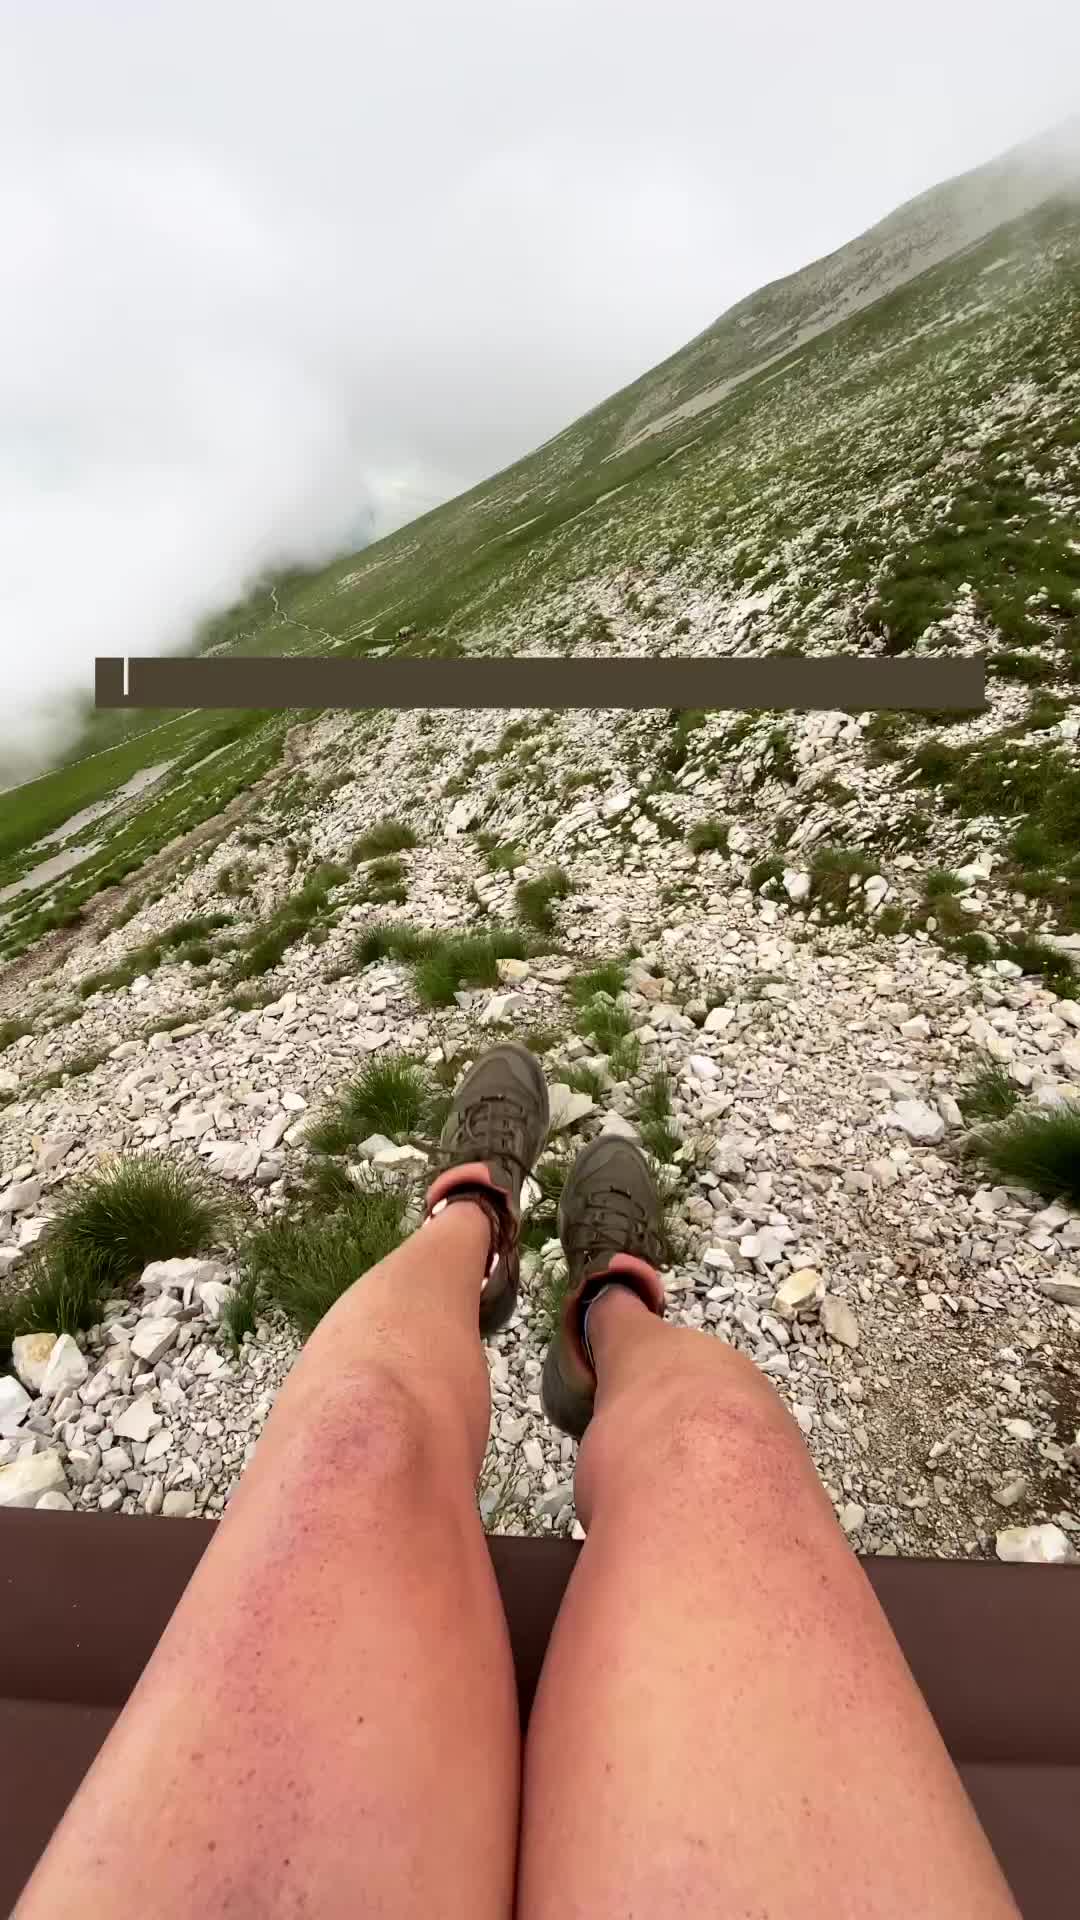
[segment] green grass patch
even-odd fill
[[[578,1031],[584,1036],[592,1040],[601,1052],[609,1054],[632,1033],[631,1016],[607,994],[603,992],[590,1000],[579,1012]]]
[[[641,1055],[640,1042],[633,1033],[618,1038],[608,1051],[608,1064],[614,1081],[630,1081],[640,1069]]]
[[[416,834],[407,824],[390,818],[385,818],[374,825],[358,838],[352,847],[351,856],[354,863],[415,848],[418,843]]]
[[[1050,1201],[1060,1199],[1074,1207],[1080,1206],[1080,1102],[1071,1100],[1041,1111],[1017,1113],[999,1126],[979,1136],[973,1145],[982,1164],[1005,1182],[1020,1185]]]
[[[519,918],[538,933],[549,935],[555,931],[556,921],[554,910],[555,903],[565,898],[571,891],[570,877],[561,867],[553,866],[538,876],[520,882],[515,891],[515,905]]]
[[[406,870],[403,862],[395,856],[384,856],[375,859],[368,865],[358,897],[363,901],[372,904],[402,904],[407,897]]]
[[[638,1101],[639,1128],[644,1147],[659,1161],[671,1162],[681,1144],[681,1140],[672,1123],[672,1086],[670,1074],[663,1070],[658,1070],[652,1075]]]
[[[831,923],[846,921],[863,909],[864,897],[860,883],[875,873],[875,863],[856,850],[833,847],[818,847],[813,853],[810,864],[811,886],[809,900],[819,911],[822,919]]]
[[[329,910],[329,894],[349,878],[344,868],[331,864],[320,864],[312,870],[299,890],[288,896],[269,918],[249,933],[243,942],[237,957],[234,979],[237,983],[260,976],[274,969],[291,947],[313,932],[318,922]]]
[[[577,1064],[566,1071],[562,1077],[567,1085],[573,1090],[587,1095],[598,1103],[603,1099],[606,1088],[605,1080],[596,1069],[585,1064]]]
[[[6,1356],[16,1335],[38,1332],[53,1332],[74,1335],[101,1323],[105,1302],[113,1290],[109,1282],[97,1269],[67,1252],[60,1246],[41,1243],[14,1275],[12,1290],[0,1298],[0,1359]]]
[[[1020,1096],[1019,1090],[1001,1063],[988,1054],[982,1056],[974,1076],[962,1094],[960,1102],[965,1118],[970,1121],[997,1121],[1008,1117],[1019,1102]]]
[[[724,854],[728,852],[730,828],[730,822],[716,817],[709,817],[696,825],[689,834],[688,841],[691,851],[698,855],[712,850]]]
[[[768,885],[781,882],[785,864],[780,857],[771,855],[762,857],[751,864],[749,871],[749,883],[752,890],[756,893],[760,892]]]
[[[125,1156],[65,1189],[57,1217],[48,1235],[49,1245],[104,1277],[112,1287],[122,1291],[151,1261],[201,1254],[225,1234],[233,1215],[228,1202],[199,1171],[165,1157]]]
[[[313,1206],[288,1214],[253,1233],[242,1249],[244,1279],[251,1290],[252,1307],[263,1300],[279,1307],[294,1323],[306,1339],[337,1300],[370,1269],[389,1255],[403,1240],[408,1196],[403,1188],[375,1187],[362,1189],[342,1180],[331,1189],[335,1202],[333,1211],[326,1212],[328,1194],[324,1191]]]
[[[541,1026],[530,1029],[524,1036],[524,1043],[534,1054],[541,1056],[549,1052],[560,1043],[563,1037],[561,1030],[553,1026]]]
[[[1038,936],[1023,936],[999,943],[998,956],[1020,966],[1024,974],[1039,976],[1052,991],[1065,998],[1070,997],[1077,980],[1076,968],[1070,957],[1058,951]]]
[[[485,850],[486,864],[491,872],[512,872],[525,863],[526,857],[521,848],[512,843],[490,844]]]
[[[525,937],[511,929],[495,928],[482,934],[463,934],[436,939],[414,962],[414,982],[418,995],[425,1004],[435,1006],[452,1004],[456,993],[463,990],[498,986],[498,960],[508,958],[527,958],[529,948]]]
[[[525,935],[515,929],[493,927],[482,933],[439,934],[423,932],[409,925],[381,922],[368,929],[357,944],[355,958],[358,969],[387,958],[403,960],[412,966],[416,991],[425,1004],[435,1006],[452,1004],[456,993],[465,989],[499,985],[498,963],[501,958],[527,958],[529,949]]]
[[[257,1280],[252,1273],[245,1273],[234,1286],[230,1294],[223,1304],[221,1315],[221,1325],[234,1351],[238,1353],[246,1336],[255,1333],[258,1317],[259,1301]]]
[[[402,1054],[380,1054],[366,1062],[359,1075],[348,1083],[307,1132],[308,1143],[318,1152],[341,1155],[374,1133],[381,1133],[395,1139],[419,1131],[424,1121],[427,1098],[426,1078],[418,1064]]]
[[[610,960],[580,973],[572,978],[567,987],[573,1004],[582,1009],[599,995],[607,995],[613,1000],[624,990],[626,983],[626,967],[622,961]]]

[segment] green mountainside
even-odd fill
[[[1045,716],[1077,684],[1080,462],[1080,207],[1038,143],[919,198],[837,253],[742,302],[686,348],[513,467],[370,548],[315,575],[284,578],[210,626],[196,644],[207,651],[472,653],[877,651],[964,644],[988,649],[992,674],[1011,689],[1022,683],[1040,709],[1042,746],[1058,741]],[[0,797],[0,952],[16,950],[186,830],[211,817],[278,762],[290,715],[94,715],[67,766]],[[56,877],[48,834],[92,850]],[[88,806],[104,807],[91,835],[64,834],[65,821]],[[132,798],[123,783],[149,766],[165,769]],[[4,900],[3,894],[38,867],[41,883]]]

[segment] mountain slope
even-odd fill
[[[1004,1522],[1055,1523],[1078,1542],[1075,1433],[1080,1422],[1080,1151],[1067,1145],[1080,1068],[1080,575],[1080,202],[1017,181],[1011,159],[925,196],[837,255],[745,303],[672,360],[473,493],[315,577],[283,579],[199,637],[207,648],[407,653],[530,652],[625,654],[981,649],[989,656],[988,708],[974,716],[643,714],[350,714],[108,717],[69,766],[0,800],[0,1322],[37,1266],[56,1200],[108,1151],[163,1154],[238,1186],[249,1220],[286,1223],[316,1262],[323,1213],[347,1223],[352,1196],[400,1179],[415,1210],[440,1088],[502,1026],[527,1035],[557,1086],[560,1136],[572,1144],[613,1112],[643,1137],[671,1199],[671,1314],[748,1350],[791,1404],[852,1538],[871,1550],[989,1552]],[[296,1295],[248,1251],[256,1339],[230,1360],[201,1321],[156,1387],[173,1444],[164,1470],[113,1476],[73,1416],[40,1412],[85,1505],[153,1510],[168,1493],[218,1512],[297,1346]],[[536,1530],[572,1525],[571,1457],[529,1403],[562,1274],[549,1202],[559,1175],[559,1141],[544,1163],[524,1302],[492,1356],[496,1419],[482,1499],[489,1523]],[[1009,1108],[1059,1127],[1063,1151],[999,1180],[972,1125]],[[357,1068],[403,1054],[425,1092],[377,1101]],[[347,1097],[313,1137],[308,1124],[344,1087]],[[32,871],[76,851],[66,874]],[[521,1421],[540,1451],[520,1462]],[[210,1401],[222,1444],[204,1443]]]

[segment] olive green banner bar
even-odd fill
[[[219,709],[422,709],[652,709],[964,711],[984,706],[984,665],[982,657],[864,658],[842,655],[813,658],[774,655],[766,658],[510,657],[439,658],[231,657],[97,658],[94,697],[98,708]]]

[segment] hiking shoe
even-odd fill
[[[427,1192],[426,1214],[430,1218],[458,1199],[473,1199],[485,1209],[491,1228],[491,1251],[480,1304],[480,1331],[484,1337],[500,1329],[510,1318],[516,1302],[520,1269],[518,1250],[522,1185],[543,1148],[550,1120],[547,1084],[538,1060],[526,1047],[512,1041],[491,1048],[474,1063],[456,1090],[440,1142],[440,1154],[446,1164]]]
[[[580,1439],[591,1417],[596,1387],[596,1375],[585,1337],[585,1313],[590,1303],[605,1286],[615,1283],[627,1286],[658,1316],[664,1315],[664,1291],[656,1268],[663,1261],[662,1208],[647,1160],[639,1148],[619,1135],[601,1135],[580,1151],[561,1195],[558,1218],[559,1232],[569,1269],[569,1284],[557,1330],[549,1346],[543,1370],[542,1399],[546,1415],[556,1426]]]

